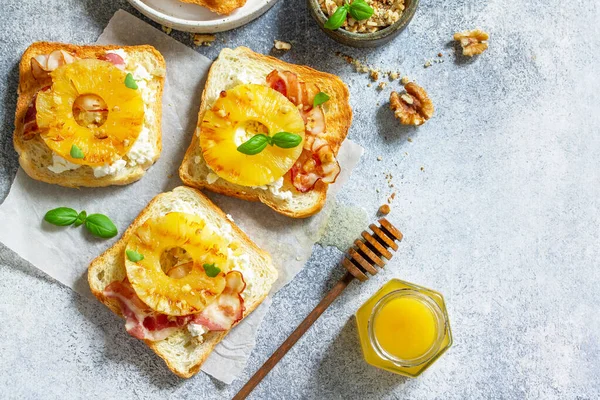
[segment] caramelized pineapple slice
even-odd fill
[[[151,218],[136,230],[127,244],[124,256],[127,276],[136,293],[144,303],[157,312],[174,316],[188,315],[200,312],[224,290],[226,281],[225,276],[232,264],[227,257],[227,240],[209,228],[201,217],[184,213],[172,212],[162,216]],[[205,268],[205,264],[215,266],[221,270],[215,277],[209,277]],[[136,262],[127,257],[127,249],[143,255],[143,259]]]
[[[207,164],[219,177],[236,184],[246,186],[261,186],[274,182],[290,170],[302,152],[302,144],[292,148],[283,148],[270,145],[256,155],[247,155],[240,152],[236,148],[256,134],[274,135],[280,132],[299,134],[304,142],[305,126],[300,113],[296,106],[280,93],[266,86],[254,84],[244,84],[223,92],[212,107],[206,111],[201,124],[200,141],[203,156]]]
[[[51,150],[68,161],[79,165],[99,166],[110,163],[126,154],[141,132],[144,119],[144,104],[139,90],[128,88],[125,84],[126,74],[109,62],[95,59],[83,59],[60,67],[50,73],[52,85],[49,91],[40,91],[37,96],[36,105],[37,112],[36,119],[41,132],[41,137]],[[72,157],[71,153],[73,146],[80,150],[83,157]]]

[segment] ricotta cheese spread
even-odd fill
[[[186,326],[190,334],[194,337],[202,336],[208,332],[209,332],[209,329],[205,328],[203,325],[199,324],[190,323]]]

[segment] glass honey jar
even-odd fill
[[[359,308],[355,314],[361,346],[365,360],[373,366],[406,376],[416,377],[424,371],[452,345],[452,337],[444,298],[439,292],[393,278]]]

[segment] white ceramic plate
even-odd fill
[[[229,15],[224,16],[214,13],[203,7],[193,4],[183,3],[177,0],[128,0],[136,9],[149,18],[163,25],[182,31],[208,33],[220,32],[233,29],[243,25],[253,20],[261,15],[277,2],[277,0],[247,0],[246,4]]]

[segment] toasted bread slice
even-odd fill
[[[28,175],[34,179],[67,187],[77,187],[81,186],[96,187],[114,185],[124,185],[140,179],[148,168],[157,160],[162,149],[161,134],[162,108],[162,97],[165,75],[165,61],[161,54],[152,46],[80,46],[60,43],[38,42],[31,45],[23,54],[19,68],[20,72],[19,93],[15,117],[14,146],[19,156],[19,163]],[[28,107],[36,93],[45,85],[34,78],[31,69],[31,59],[38,55],[49,54],[56,50],[64,50],[79,58],[97,58],[109,51],[122,50],[121,54],[126,55],[126,71],[133,71],[140,65],[152,76],[146,83],[145,89],[151,101],[145,101],[145,110],[153,114],[152,122],[143,122],[149,132],[147,140],[152,148],[152,160],[142,165],[126,165],[115,172],[96,178],[93,167],[83,166],[78,168],[56,173],[49,169],[54,163],[52,151],[37,134],[27,141],[23,136],[24,118]]]
[[[280,213],[295,218],[304,218],[315,214],[324,206],[329,185],[319,180],[310,192],[302,193],[297,191],[289,181],[284,181],[283,191],[292,192],[291,200],[282,198],[268,190],[237,185],[218,178],[214,183],[208,179],[210,170],[202,156],[199,140],[200,125],[205,111],[211,107],[218,97],[220,92],[244,83],[253,83],[266,84],[266,76],[275,69],[290,71],[298,75],[300,81],[316,83],[320,90],[330,95],[330,99],[324,106],[327,129],[325,137],[336,155],[351,125],[352,111],[349,102],[349,91],[346,85],[335,75],[317,71],[309,67],[291,64],[269,56],[258,54],[245,47],[239,47],[235,49],[223,49],[211,67],[202,96],[198,120],[198,126],[179,170],[180,178],[187,185],[199,188],[205,188],[215,192],[251,201],[260,201]]]
[[[186,3],[197,4],[204,7],[208,8],[210,10],[219,14],[226,15],[231,13],[235,10],[245,5],[246,0],[179,0]]]
[[[251,313],[267,296],[278,275],[277,271],[272,264],[270,255],[255,244],[218,208],[198,190],[182,186],[171,191],[156,196],[138,216],[126,231],[118,242],[91,263],[88,270],[88,280],[92,293],[103,303],[118,315],[122,315],[118,302],[103,295],[104,288],[114,281],[122,281],[126,276],[124,253],[127,242],[134,233],[147,219],[173,211],[192,213],[200,216],[219,230],[223,230],[224,225],[230,225],[233,238],[238,242],[250,261],[242,272],[246,284],[244,304],[245,308],[244,317]],[[154,342],[146,340],[146,344],[165,361],[168,367],[180,377],[188,378],[198,372],[202,364],[215,346],[221,341],[228,331],[218,332],[210,331],[204,335],[204,341],[200,342],[193,338],[186,328],[182,328],[164,340]]]

